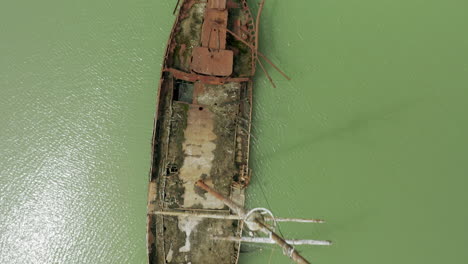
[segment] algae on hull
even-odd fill
[[[206,5],[205,3],[197,3],[187,12],[187,17],[183,19],[180,23],[180,27],[174,37],[175,41],[175,49],[173,54],[174,62],[174,67],[184,71],[190,71],[190,60],[192,53],[193,48],[200,46],[200,34],[201,28],[203,21],[203,16]]]

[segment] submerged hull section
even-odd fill
[[[253,21],[245,0],[210,0],[206,2],[187,0],[181,3],[177,19],[171,34],[165,58],[158,96],[158,106],[154,130],[148,202],[148,227],[147,234],[149,263],[237,263],[239,251],[238,242],[212,240],[212,236],[241,237],[241,226],[238,220],[211,219],[181,216],[168,216],[162,212],[191,212],[227,215],[231,214],[230,210],[221,202],[213,198],[195,185],[198,180],[202,180],[227,197],[231,198],[240,205],[244,205],[244,188],[249,183],[250,171],[248,167],[252,100],[252,78],[255,68],[252,48],[255,44],[255,35]]]

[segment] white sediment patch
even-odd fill
[[[172,245],[171,248],[170,248],[168,253],[166,257],[167,264],[168,263],[170,263],[171,262],[173,258],[173,254],[174,252],[172,248]]]
[[[191,246],[190,240],[190,236],[194,229],[201,221],[201,219],[193,218],[195,217],[189,217],[181,216],[177,218],[179,219],[178,224],[179,229],[186,233],[186,241],[184,246],[179,249],[179,252],[190,252]]]

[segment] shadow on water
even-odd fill
[[[278,151],[271,151],[268,153],[259,153],[260,159],[269,160],[276,159],[282,156],[287,156],[292,154],[290,153],[298,152],[302,150],[306,150],[315,145],[321,143],[331,140],[337,140],[347,135],[353,135],[353,141],[358,142],[364,145],[362,140],[354,136],[359,132],[363,132],[372,126],[377,126],[379,122],[389,122],[396,116],[401,116],[422,102],[422,99],[409,102],[404,102],[375,111],[368,112],[354,118],[350,119],[345,123],[340,126],[337,126],[323,132],[315,133],[302,133],[309,135],[305,140],[301,140],[291,144],[289,146]],[[253,139],[254,143],[255,145],[255,139]]]

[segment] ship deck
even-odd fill
[[[252,100],[252,57],[251,50],[238,41],[223,34],[205,34],[205,42],[201,36],[203,30],[217,32],[219,26],[227,27],[238,33],[254,25],[242,0],[231,1],[228,8],[224,2],[211,0],[207,3],[193,0],[181,1],[180,11],[169,41],[159,91],[158,106],[153,143],[153,157],[148,202],[148,250],[150,263],[208,263],[237,264],[240,246],[238,242],[220,241],[213,240],[212,236],[230,237],[241,235],[241,228],[238,220],[226,220],[164,215],[157,212],[197,212],[215,214],[231,214],[230,210],[220,202],[195,185],[198,180],[202,180],[223,195],[232,199],[240,205],[244,204],[244,187],[248,184],[250,171],[248,167]],[[217,59],[216,54],[228,54],[218,62],[224,67],[215,67]],[[214,12],[213,8],[220,8],[215,20],[207,14]],[[246,41],[252,42],[253,38],[248,33],[243,33]]]
[[[191,83],[169,77],[163,84],[169,93],[163,94],[167,110],[160,113],[159,119],[164,129],[161,137],[158,174],[161,175],[152,187],[155,202],[153,211],[191,211],[230,214],[228,208],[222,203],[195,186],[196,182],[201,179],[227,197],[230,197],[240,204],[244,203],[243,192],[234,186],[242,173],[243,166],[248,158],[249,123],[245,121],[250,119],[250,83],[229,83],[222,85],[210,85],[199,82]],[[179,216],[153,216],[157,227],[154,228],[156,257],[155,263],[189,263],[210,263],[215,255],[220,263],[235,263],[238,251],[238,243],[212,240],[210,236],[239,236],[238,221],[213,219],[207,219]]]

